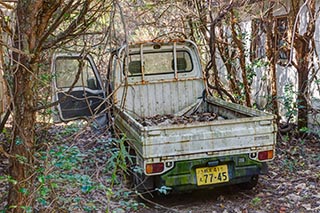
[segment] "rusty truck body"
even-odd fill
[[[54,84],[56,101],[64,97],[64,101],[58,105],[59,116],[66,121],[80,117],[88,117],[104,111],[104,100],[109,96],[113,98],[112,115],[116,128],[126,135],[127,141],[134,159],[132,167],[135,186],[140,190],[150,190],[163,188],[177,191],[190,190],[236,184],[245,184],[251,188],[257,183],[259,175],[265,171],[267,162],[273,160],[275,152],[276,136],[276,129],[275,116],[261,111],[225,101],[219,98],[208,95],[205,78],[201,65],[197,47],[192,41],[173,41],[171,42],[148,42],[132,45],[125,45],[113,53],[110,59],[107,84],[103,84],[92,58],[88,56],[56,54],[52,63],[53,71],[57,77]],[[70,93],[70,85],[74,86]],[[84,58],[85,64],[81,64]]]

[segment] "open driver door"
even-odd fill
[[[53,97],[53,101],[57,101],[58,103],[55,108],[57,109],[59,117],[57,120],[55,117],[55,121],[68,121],[78,119],[84,119],[88,120],[92,118],[99,118],[101,124],[106,122],[106,112],[105,114],[106,98],[105,89],[98,71],[92,57],[90,55],[70,54],[55,54],[53,58],[51,67],[54,78],[53,85],[54,94]]]

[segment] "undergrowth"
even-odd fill
[[[135,200],[133,192],[123,185],[123,175],[126,171],[126,159],[130,158],[125,148],[124,143],[125,138],[118,139],[112,138],[108,133],[100,134],[96,133],[89,128],[80,123],[74,123],[70,125],[59,127],[52,127],[48,130],[49,134],[38,138],[39,150],[34,154],[37,160],[35,184],[35,191],[31,192],[36,199],[36,203],[33,209],[26,207],[26,212],[40,211],[49,212],[94,212],[98,211],[107,212],[127,212],[134,211],[145,206]],[[0,174],[0,183],[15,183],[9,176]],[[2,212],[6,212],[9,209],[3,207]]]

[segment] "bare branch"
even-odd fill
[[[48,49],[54,46],[63,40],[67,39],[70,35],[74,34],[75,31],[84,20],[87,13],[89,9],[90,3],[93,1],[91,0],[86,0],[83,4],[83,6],[77,18],[71,22],[71,23],[66,30],[58,34],[54,39],[50,40],[43,45],[43,49]],[[46,36],[48,36],[47,34]]]
[[[71,7],[74,1],[72,0],[71,1],[70,0],[66,6],[62,9],[60,13],[55,20],[41,38],[39,44],[36,49],[39,49],[40,47],[43,43],[58,27],[63,21],[63,18],[64,16]]]
[[[15,9],[13,6],[2,1],[0,1],[0,5],[6,8],[7,9],[11,10]],[[18,2],[16,1],[11,1],[14,2]]]

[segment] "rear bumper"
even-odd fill
[[[212,158],[204,159],[175,162],[174,168],[166,173],[157,177],[156,180],[156,187],[160,188],[163,186],[169,187],[175,191],[182,191],[200,189],[206,189],[242,183],[251,182],[252,177],[267,173],[267,168],[266,163],[261,163],[250,159],[246,153],[241,155]],[[204,185],[200,186],[197,185],[196,168],[214,166],[217,165],[228,165],[228,171],[229,181],[227,182],[208,185]]]

